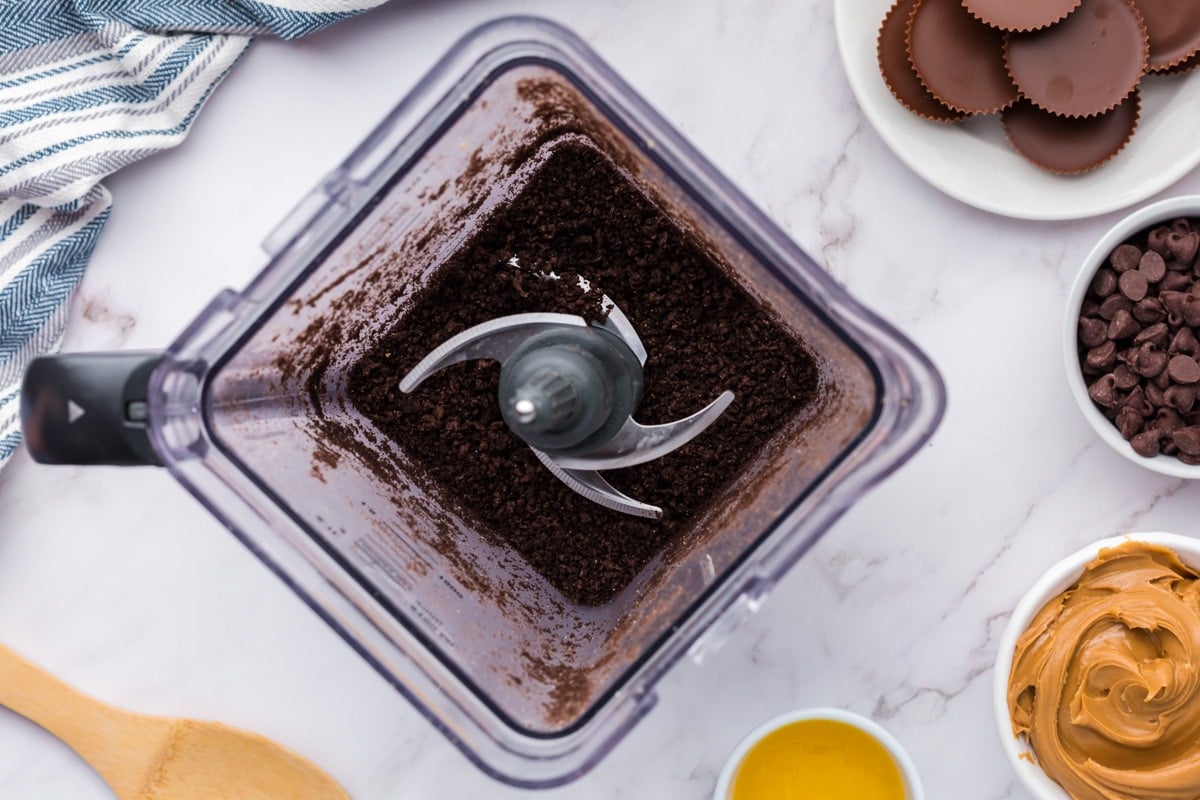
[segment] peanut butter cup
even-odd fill
[[[1017,100],[1017,90],[1005,69],[1003,32],[987,25],[969,13],[959,0],[919,0],[909,20],[907,41],[910,60],[922,84],[940,101],[952,109],[965,113],[988,113],[1001,110]]]
[[[1168,70],[1185,62],[1200,51],[1200,4],[1194,0],[1134,0],[1134,4],[1143,17],[1149,40],[1149,69],[1156,72]]]
[[[946,106],[924,88],[908,57],[907,38],[908,19],[920,0],[898,0],[888,12],[881,25],[877,40],[877,54],[882,76],[893,96],[903,105],[918,116],[938,122],[952,122],[962,119],[965,115]]]
[[[1003,112],[1002,119],[1006,137],[1016,151],[1039,167],[1061,174],[1076,174],[1091,170],[1106,162],[1123,149],[1130,139],[1138,122],[1140,103],[1140,94],[1136,90],[1111,111],[1090,117],[1066,117],[1046,112],[1025,99]]]
[[[1083,0],[962,0],[967,10],[985,23],[1008,31],[1030,31],[1046,27],[1063,19],[1080,5]]]
[[[1083,0],[1082,4],[1061,23],[1034,32],[1009,34],[1006,49],[1008,69],[1014,82],[1024,96],[1042,109],[1065,116],[1084,117],[1103,113],[1112,109],[1132,92],[1147,67],[1149,50],[1148,37],[1141,16],[1130,0]]]
[[[1166,68],[1155,74],[1168,75],[1177,75],[1189,72],[1200,65],[1200,51],[1198,53],[1180,63],[1174,65]]]

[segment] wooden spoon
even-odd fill
[[[122,800],[349,800],[348,795],[327,775],[310,762],[263,737],[217,723],[139,715],[112,707],[79,693],[0,644],[0,703],[46,728],[72,748],[94,768]]]

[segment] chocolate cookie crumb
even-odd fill
[[[417,477],[447,504],[512,547],[572,602],[594,606],[610,600],[672,539],[683,534],[783,426],[813,402],[820,382],[817,368],[809,350],[741,289],[692,237],[685,234],[601,153],[584,144],[561,144],[515,197],[497,209],[415,297],[408,312],[351,370],[347,395],[360,411],[397,442],[419,469]],[[429,377],[412,395],[399,392],[399,379],[437,344],[468,327],[503,315],[535,311],[597,314],[599,291],[608,294],[630,318],[648,350],[645,394],[635,418],[650,425],[691,415],[726,389],[738,399],[713,426],[685,447],[649,464],[604,473],[622,492],[665,509],[659,523],[610,511],[575,494],[556,480],[502,421],[497,402],[499,366],[489,362],[461,363]],[[593,293],[575,290],[575,273],[591,282]],[[538,276],[551,271],[563,277],[555,282]]]

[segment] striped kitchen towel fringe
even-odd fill
[[[61,342],[69,304],[108,215],[113,200],[99,181],[124,166],[180,143],[209,96],[258,34],[293,39],[380,4],[385,0],[226,0],[220,3],[159,0],[0,0],[0,467],[19,446],[19,383],[31,358],[56,350]]]

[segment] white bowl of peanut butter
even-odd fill
[[[1052,566],[1018,603],[1000,642],[994,678],[994,709],[1003,750],[1026,788],[1039,800],[1175,800],[1200,797],[1200,539],[1156,532],[1121,535],[1094,543]]]

